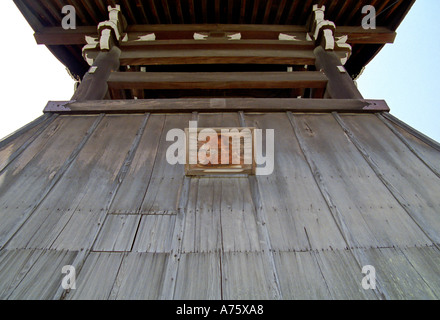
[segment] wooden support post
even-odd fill
[[[354,82],[346,71],[337,55],[332,51],[327,51],[319,45],[314,51],[316,59],[315,63],[316,69],[324,72],[328,78],[328,82],[325,97],[329,97],[335,99],[364,99],[357,88]]]
[[[109,78],[111,73],[119,70],[119,62],[121,51],[118,47],[114,46],[107,52],[100,52],[93,64],[93,65],[85,75],[80,85],[71,99],[77,101],[94,100],[100,100],[106,97],[108,89],[107,81]]]

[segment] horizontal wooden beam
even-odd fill
[[[142,41],[134,39],[121,43],[121,48],[123,51],[128,50],[138,50],[142,49],[155,50],[179,50],[183,49],[188,50],[206,50],[210,49],[217,50],[221,49],[240,50],[253,50],[257,49],[268,50],[312,50],[315,48],[315,44],[310,41],[271,40],[231,40],[223,39],[195,40],[188,39],[168,40]]]
[[[77,102],[73,101],[61,102],[50,101],[44,110],[45,113],[73,114],[92,114],[109,113],[113,114],[126,113],[143,113],[147,112],[156,113],[174,113],[203,112],[236,112],[240,111],[249,112],[284,112],[288,111],[297,112],[337,112],[360,113],[389,112],[390,110],[385,101],[381,100],[349,99],[305,99],[261,98],[217,98],[215,99],[171,99],[105,100],[89,101]]]
[[[183,72],[114,72],[109,76],[108,84],[110,89],[149,89],[153,90],[164,89],[261,89],[304,88],[325,88],[327,83],[327,78],[324,73],[317,71],[299,71],[297,72],[211,72],[200,72],[195,73]]]
[[[155,33],[157,40],[183,40],[181,39],[192,40],[194,32],[216,32],[241,33],[241,40],[247,40],[257,39],[264,40],[278,40],[279,34],[282,33],[297,36],[297,40],[304,41],[306,33],[306,26],[284,25],[224,25],[220,24],[208,25],[190,25],[186,24],[182,25],[170,24],[172,25],[136,25],[128,26],[127,30],[128,34],[128,39],[132,40],[149,33]],[[86,44],[85,36],[89,36],[98,37],[97,26],[79,26],[75,29],[64,30],[62,27],[42,27],[37,30],[35,37],[38,44],[51,45],[81,45]],[[397,33],[385,27],[379,27],[365,30],[361,27],[345,26],[336,27],[336,36],[348,35],[348,43],[353,44],[378,44],[393,43]]]
[[[375,29],[364,29],[361,27],[346,27],[342,26],[336,28],[335,36],[338,37],[345,35],[348,35],[347,43],[352,44],[381,44],[394,43],[397,34],[396,32],[384,27],[378,27]]]
[[[218,50],[140,50],[130,51],[124,50],[121,55],[121,65],[164,65],[187,64],[272,64],[295,65],[313,65],[315,61],[315,57],[312,50],[244,50],[220,49]]]
[[[77,26],[77,29],[71,29],[65,30],[60,27],[44,27],[37,31],[34,35],[37,44],[48,45],[82,45],[86,44],[85,36],[89,36],[97,38],[98,37],[97,26]]]

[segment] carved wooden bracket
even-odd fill
[[[307,24],[308,34],[308,40],[315,41],[316,46],[322,46],[326,50],[335,50],[342,53],[341,62],[344,66],[351,55],[352,49],[351,45],[347,43],[348,36],[343,36],[335,38],[336,26],[334,23],[328,20],[325,20],[325,6],[314,5],[312,13]]]
[[[125,30],[127,27],[127,22],[124,16],[122,15],[120,5],[116,5],[113,7],[108,5],[109,19],[98,24],[98,33],[99,37],[94,37],[86,36],[85,39],[87,43],[82,50],[83,59],[92,67],[96,54],[96,50],[106,51],[110,51],[113,46],[119,46],[120,42],[125,41],[127,37]]]
[[[109,16],[109,20],[102,22],[98,24],[98,33],[100,36],[99,43],[101,51],[109,51],[113,45],[117,45],[121,42],[125,35],[124,32],[127,26],[127,22],[121,12],[120,5],[114,6],[116,7],[108,6]]]

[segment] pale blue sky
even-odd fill
[[[359,89],[365,98],[386,100],[391,109],[391,113],[423,133],[440,142],[440,106],[436,98],[440,88],[437,77],[440,73],[440,38],[437,33],[440,29],[440,20],[438,16],[440,9],[440,0],[418,0],[397,31],[398,35],[394,44],[388,44],[372,61],[358,80]],[[43,46],[38,46],[33,37],[33,32],[11,0],[7,0],[0,3],[0,24],[3,46],[0,55],[2,66],[2,82],[0,88],[0,139],[41,115],[48,100],[69,100],[73,93],[73,81],[68,75],[63,65]],[[14,32],[8,32],[12,27]]]
[[[365,98],[376,99],[384,99],[391,109],[391,113],[408,124],[437,141],[440,141],[440,101],[437,95],[440,91],[440,82],[437,78],[440,74],[440,37],[438,33],[440,29],[440,20],[438,16],[440,9],[440,0],[417,0],[397,31],[397,37],[395,43],[386,45],[381,51],[367,66],[357,82],[359,89]]]

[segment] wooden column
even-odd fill
[[[317,70],[322,70],[326,74],[328,81],[326,92],[326,96],[335,99],[363,99],[353,80],[342,65],[341,61],[335,53],[334,51],[326,51],[322,46],[317,46],[314,51],[316,58],[315,65]]]
[[[108,90],[107,80],[109,79],[111,72],[118,71],[120,65],[119,58],[120,60],[121,50],[114,45],[109,52],[101,51],[98,55],[93,64],[93,65],[85,75],[80,85],[74,94],[72,100],[80,101],[91,100],[100,100],[106,97]]]
[[[325,19],[324,15],[325,11],[325,6],[315,5],[313,6],[312,12],[307,25],[309,31],[308,36],[317,46],[314,50],[316,70],[324,72],[328,79],[327,87],[324,98],[343,99],[363,99],[354,82],[349,75],[343,65],[349,57],[351,53],[351,47],[347,42],[348,36],[335,38],[336,27],[334,23]],[[342,60],[334,51],[341,51],[345,56]]]

